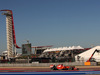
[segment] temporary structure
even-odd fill
[[[75,60],[78,61],[84,61],[85,62],[91,57],[95,50],[100,50],[100,46],[96,46],[96,47],[90,49],[86,51],[75,56]],[[95,53],[92,58],[96,59],[95,60],[95,61],[100,62],[100,53],[99,52],[95,52]]]

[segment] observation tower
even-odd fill
[[[8,57],[9,58],[13,58],[16,54],[16,48],[21,48],[17,46],[16,42],[15,31],[14,27],[13,14],[11,10],[0,10],[1,11],[5,11],[1,14],[4,15],[6,15],[6,30],[7,44],[7,49],[8,55],[7,53]]]

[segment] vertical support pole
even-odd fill
[[[29,54],[28,56],[28,64],[29,62]]]
[[[16,57],[16,45],[14,45],[14,57]]]
[[[35,55],[36,53],[36,46],[34,49],[35,54],[34,52]]]

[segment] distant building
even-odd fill
[[[22,55],[31,55],[31,43],[27,43],[29,44],[22,44]]]

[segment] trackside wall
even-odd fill
[[[0,64],[0,67],[48,67],[52,64],[57,65],[61,64],[65,65],[74,66],[83,66],[84,64],[84,62],[75,62],[63,63],[41,63],[35,62],[33,63],[26,63],[14,64]],[[98,64],[95,62],[91,62],[91,65],[89,66],[96,66]]]

